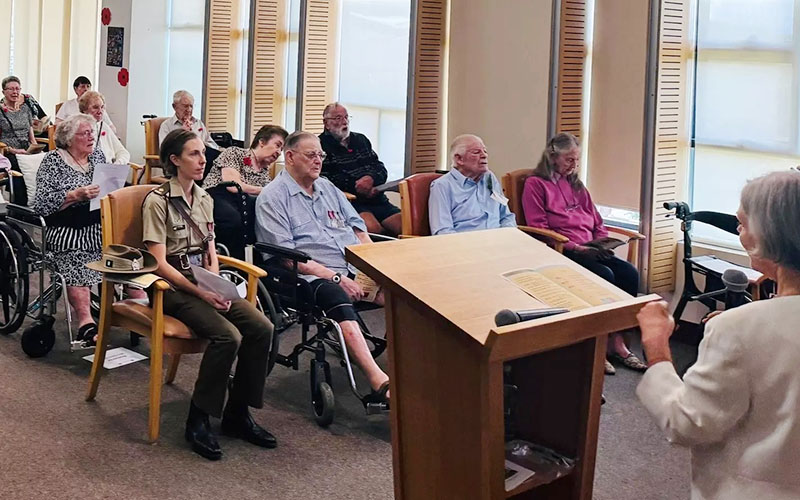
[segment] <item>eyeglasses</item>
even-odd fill
[[[86,138],[89,138],[94,136],[94,132],[91,130],[87,130],[83,132],[78,132],[74,135],[79,136]]]
[[[313,161],[314,159],[318,157],[321,161],[324,161],[327,156],[326,152],[321,151],[311,152],[305,152],[293,151],[301,154],[307,158],[308,159]]]
[[[352,117],[352,115],[339,115],[332,117],[328,117],[325,119],[330,120],[337,122],[340,122],[345,120],[349,121]]]
[[[18,92],[21,91],[21,87],[7,87],[2,91],[16,92],[14,91]]]

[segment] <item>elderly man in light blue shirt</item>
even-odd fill
[[[298,272],[310,285],[310,299],[325,311],[327,316],[340,324],[347,347],[353,358],[366,375],[373,390],[372,399],[388,400],[388,377],[375,362],[362,333],[352,303],[364,298],[364,290],[354,280],[356,270],[345,261],[344,252],[345,246],[371,242],[364,222],[340,190],[328,180],[319,176],[325,156],[317,136],[300,130],[287,137],[284,150],[286,168],[260,192],[255,204],[257,241],[305,252],[313,259],[305,263],[298,263]]]
[[[429,224],[432,235],[505,227],[516,227],[516,216],[508,209],[508,201],[502,192],[501,184],[496,177],[488,168],[488,154],[482,139],[474,135],[460,135],[450,145],[451,171],[431,183],[429,199]]]

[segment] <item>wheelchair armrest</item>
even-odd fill
[[[267,243],[256,243],[255,247],[258,251],[269,254],[273,256],[291,260],[298,262],[305,263],[312,259],[309,255],[303,252]]]
[[[369,236],[372,241],[375,242],[393,241],[399,238],[397,238],[386,235],[374,233],[368,233]]]
[[[30,223],[45,227],[44,218],[33,209],[26,206],[8,202],[6,210],[8,215]]]

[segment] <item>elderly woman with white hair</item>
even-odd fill
[[[130,154],[118,138],[115,131],[104,121],[105,111],[105,101],[104,97],[101,93],[90,90],[83,93],[78,100],[78,104],[80,113],[86,114],[94,118],[96,122],[95,127],[95,139],[96,147],[102,151],[108,163],[121,164],[127,164],[130,160]]]
[[[800,340],[797,327],[800,322],[800,172],[774,172],[751,181],[744,187],[738,212],[740,241],[750,257],[752,267],[778,283],[777,297],[748,304],[723,312],[708,321],[696,364],[680,379],[673,365],[668,341],[675,325],[664,302],[647,304],[638,314],[644,349],[651,365],[637,388],[638,396],[671,442],[690,447],[692,452],[692,476],[691,499],[795,499],[800,498],[800,402]]]
[[[89,211],[89,201],[99,195],[99,186],[92,184],[93,173],[96,165],[106,162],[103,152],[95,147],[95,119],[88,115],[81,114],[68,117],[56,127],[55,140],[57,149],[48,153],[43,159],[36,176],[35,210],[45,218],[47,226],[45,238],[56,268],[66,281],[68,298],[78,321],[78,338],[92,344],[98,330],[90,313],[90,287],[102,281],[100,273],[86,268],[86,263],[101,259],[102,240],[101,239],[100,210]]]

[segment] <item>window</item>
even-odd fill
[[[694,143],[692,171],[690,185],[693,210],[711,210],[733,214],[738,209],[739,193],[747,180],[772,171],[786,169],[800,163],[800,116],[799,109],[800,81],[800,29],[796,29],[800,0],[698,0],[697,19]],[[733,247],[739,247],[737,237],[703,224],[696,224],[693,229],[696,238]]]
[[[286,54],[285,56],[287,61],[285,87],[284,119],[285,129],[292,133],[296,128],[297,120],[297,89],[299,40],[300,18],[300,8],[301,0],[289,0],[288,17],[288,42],[286,45]]]
[[[351,117],[350,130],[366,134],[388,171],[388,181],[404,177],[409,40],[411,0],[342,0],[341,5],[338,100],[347,108]]]

